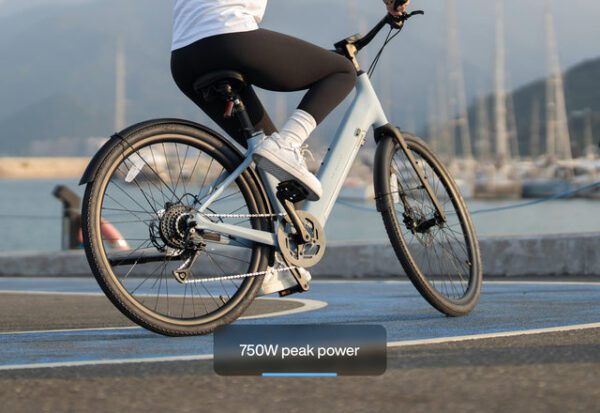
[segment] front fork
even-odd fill
[[[434,218],[420,224],[414,229],[420,231],[425,231],[433,226],[442,224],[448,221],[442,206],[431,186],[423,170],[418,164],[407,144],[399,129],[389,124],[375,129],[375,138],[377,142],[387,136],[392,136],[400,146],[411,166],[429,197],[435,209]],[[378,198],[378,209],[381,210],[380,202],[382,197],[388,198],[391,195],[386,193],[387,189],[377,194]],[[406,207],[406,211],[412,210],[404,194],[402,201]],[[379,176],[379,179],[384,178]]]

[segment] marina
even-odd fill
[[[485,200],[469,199],[467,203],[472,213],[476,229],[479,236],[600,232],[600,203],[591,197],[581,198],[555,199],[523,207],[517,207],[530,201],[524,200],[507,199],[501,200]],[[58,185],[65,185],[81,196],[84,188],[77,186],[77,180],[0,180],[0,193],[11,195],[0,197],[0,221],[4,233],[10,233],[11,237],[0,237],[0,251],[59,251],[61,247],[61,227],[62,205],[52,196],[52,190]],[[374,202],[339,199],[325,230],[328,239],[334,241],[350,241],[354,240],[379,241],[387,239],[380,215],[376,212]]]

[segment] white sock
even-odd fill
[[[279,133],[282,138],[291,140],[291,141],[299,146],[305,142],[317,126],[316,122],[312,115],[305,111],[297,109],[289,119]]]

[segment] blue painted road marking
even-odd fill
[[[485,283],[479,306],[470,316],[459,318],[445,317],[430,307],[408,282],[314,282],[310,292],[297,297],[327,301],[329,305],[317,311],[260,319],[238,321],[247,324],[319,324],[323,323],[348,324],[381,324],[386,328],[389,342],[537,329],[600,322],[600,283]],[[173,339],[154,334],[143,329],[134,327],[122,329],[85,329],[72,331],[18,332],[1,334],[0,367],[49,363],[107,363],[114,360],[189,358],[212,354],[212,336]],[[5,279],[0,279],[0,291],[35,291],[92,293],[101,293],[93,279]]]

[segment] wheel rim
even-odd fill
[[[230,276],[255,272],[260,264],[256,248],[248,248],[231,239],[231,245],[221,245],[210,239],[202,238],[206,246],[202,248],[186,283],[182,283],[173,276],[173,271],[184,263],[191,253],[176,254],[181,250],[182,235],[187,231],[185,214],[198,206],[198,194],[206,195],[211,192],[210,185],[220,176],[234,169],[223,156],[201,141],[177,135],[164,135],[141,140],[132,145],[123,145],[123,151],[106,175],[101,188],[102,195],[94,226],[104,268],[115,285],[134,307],[157,319],[182,325],[193,325],[218,319],[237,306],[249,290],[254,280],[250,278],[225,279]],[[257,213],[250,189],[242,177],[228,187],[206,212],[210,214],[250,214]],[[257,219],[239,218],[227,222],[244,227],[256,228],[260,226]],[[106,231],[107,222],[114,230]],[[115,243],[115,235],[123,240]],[[223,217],[209,219],[222,221]],[[145,262],[150,256],[153,261]]]
[[[472,250],[473,241],[470,237],[467,226],[470,222],[467,216],[460,214],[461,199],[457,189],[440,179],[440,167],[415,146],[409,148],[417,163],[422,169],[432,189],[437,196],[446,217],[446,222],[442,223],[437,219],[435,207],[403,151],[399,145],[395,145],[395,151],[391,159],[390,188],[395,212],[394,216],[413,264],[430,289],[437,295],[455,305],[467,304],[476,290],[475,275],[478,270]]]

